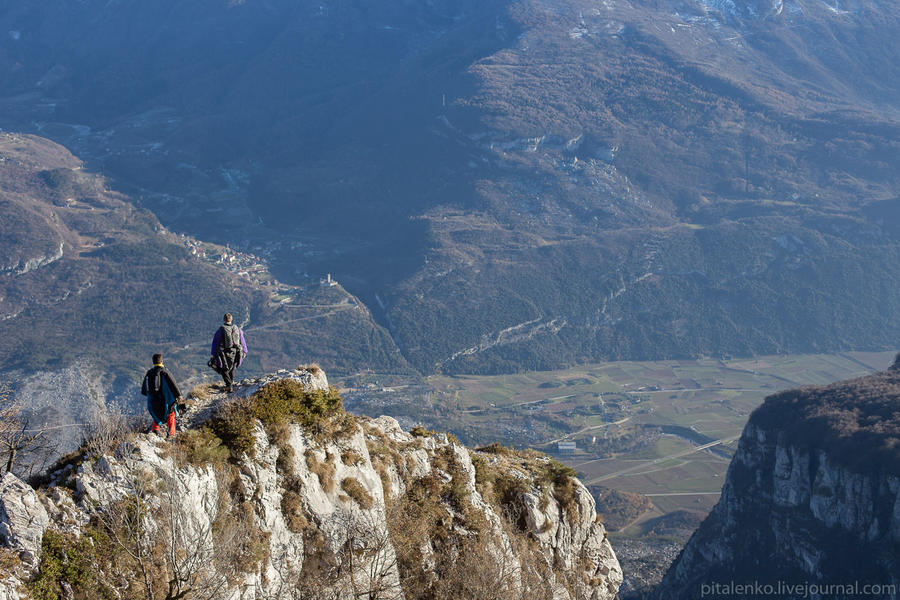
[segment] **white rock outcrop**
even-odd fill
[[[49,524],[49,518],[34,489],[11,473],[5,473],[0,481],[0,544],[16,552],[24,565],[31,570],[37,567],[40,557],[42,539],[44,531]]]
[[[557,484],[541,476],[550,460],[535,453],[498,455],[470,451],[445,434],[403,431],[395,419],[352,417],[329,429],[289,424],[267,427],[255,422],[252,450],[232,461],[188,459],[183,447],[143,433],[100,456],[85,457],[76,468],[65,471],[42,494],[43,506],[34,490],[10,476],[3,499],[11,525],[4,543],[38,555],[41,536],[48,526],[73,539],[86,534],[89,522],[117,531],[121,550],[136,554],[163,549],[160,561],[183,562],[165,573],[173,585],[214,592],[208,597],[233,600],[303,598],[326,592],[330,598],[380,597],[387,598],[419,597],[416,590],[439,589],[451,597],[479,597],[478,589],[509,590],[509,597],[529,597],[533,589],[559,600],[604,600],[614,598],[623,577],[589,492],[575,478]],[[266,382],[287,377],[301,382],[307,391],[328,388],[322,371],[317,374],[287,372],[261,381],[245,381],[234,396],[212,394],[194,408],[209,415],[226,402],[236,402]]]
[[[39,565],[43,535],[50,522],[49,516],[34,489],[11,473],[5,473],[0,481],[0,547],[10,550],[18,563],[5,572],[0,571],[0,600],[19,600],[23,598],[22,583],[33,575]]]

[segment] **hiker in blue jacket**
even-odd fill
[[[162,423],[167,424],[169,436],[174,436],[176,432],[176,426],[177,404],[183,400],[177,385],[172,377],[166,370],[163,364],[163,358],[161,354],[154,354],[152,358],[154,366],[146,373],[142,384],[141,393],[147,397],[147,408],[153,420],[151,432],[159,434]]]
[[[223,318],[223,324],[216,332],[212,341],[210,365],[222,376],[225,386],[225,391],[229,393],[233,392],[233,385],[236,368],[240,366],[248,351],[243,332],[240,327],[233,323],[233,318],[230,313],[226,313]]]

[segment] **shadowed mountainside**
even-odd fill
[[[891,217],[898,204],[898,84],[896,6],[862,0],[833,6],[819,2],[607,2],[520,0],[376,3],[356,1],[302,2],[107,3],[9,3],[0,12],[3,125],[38,128],[110,174],[173,230],[248,247],[276,240],[272,268],[284,282],[330,271],[370,307],[408,360],[421,372],[493,372],[556,367],[586,360],[889,348],[900,331],[888,315],[898,312],[898,235]]]
[[[166,230],[148,210],[135,208],[128,197],[107,188],[106,180],[82,167],[82,162],[56,143],[33,136],[0,133],[0,203],[4,216],[0,223],[0,336],[5,340],[0,353],[0,366],[29,373],[75,367],[92,378],[84,386],[122,375],[138,380],[153,352],[164,352],[181,377],[205,368],[211,337],[224,311],[233,312],[245,328],[252,349],[244,369],[247,374],[291,366],[304,357],[316,356],[322,363],[349,370],[367,362],[379,369],[403,368],[403,359],[360,303],[338,286],[293,288],[274,282],[265,286],[209,260],[202,260],[191,251],[193,242]]]

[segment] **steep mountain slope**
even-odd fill
[[[205,368],[210,339],[225,311],[236,314],[246,330],[251,349],[243,374],[294,366],[301,360],[316,360],[333,368],[348,370],[367,365],[379,369],[403,369],[405,363],[387,333],[378,326],[360,303],[338,286],[288,287],[270,279],[268,284],[230,265],[233,259],[216,262],[197,255],[198,242],[168,232],[148,210],[135,208],[128,197],[108,189],[106,180],[84,168],[81,161],[60,146],[40,137],[0,133],[0,298],[0,362],[5,386],[16,380],[33,401],[33,409],[60,423],[74,423],[88,418],[94,405],[101,406],[107,393],[136,387],[152,353],[163,352],[180,380]],[[265,263],[241,267],[258,273]],[[243,254],[236,262],[243,264],[256,259]]]
[[[86,446],[82,455],[49,475],[39,494],[9,473],[0,482],[0,593],[7,597],[142,598],[165,590],[167,597],[303,599],[397,598],[416,599],[513,598],[603,600],[614,598],[623,576],[589,493],[571,473],[547,458],[492,447],[489,452],[469,451],[447,435],[421,431],[404,432],[392,418],[355,418],[345,413],[321,370],[296,372],[238,387],[234,396],[212,394],[199,401],[191,429],[181,432],[171,444],[147,434],[120,435],[115,444]]]
[[[0,359],[8,367],[44,368],[100,359],[120,364],[122,348],[145,347],[171,347],[172,341],[206,336],[210,321],[222,306],[232,304],[236,314],[247,313],[255,300],[249,285],[235,293],[236,277],[191,258],[187,249],[148,212],[134,208],[120,195],[106,189],[104,180],[83,170],[80,161],[58,145],[40,138],[3,134],[0,138],[0,189],[5,217],[2,222],[3,251],[3,334],[5,341]],[[132,366],[138,357],[132,354],[124,364]]]
[[[734,354],[891,343],[877,333],[878,303],[892,304],[897,286],[897,236],[858,207],[876,200],[895,203],[898,182],[888,165],[898,162],[895,68],[880,43],[896,48],[896,19],[870,4],[856,14],[835,15],[817,4],[793,4],[778,19],[748,20],[690,5],[609,3],[599,9],[584,2],[512,4],[509,16],[525,31],[514,44],[474,64],[468,71],[478,79],[477,93],[463,100],[466,109],[479,108],[480,122],[466,131],[494,161],[495,169],[459,173],[477,180],[486,215],[433,210],[427,217],[437,243],[426,267],[403,285],[391,312],[401,346],[423,368],[473,369],[554,366],[580,357],[659,357],[683,354]],[[886,65],[875,90],[836,85],[848,72],[847,61],[872,76],[871,63]],[[458,315],[458,339],[421,333],[441,313]],[[877,303],[858,305],[859,295],[844,293],[859,286],[876,290]],[[860,38],[856,43],[821,42],[851,32]],[[797,64],[784,65],[790,44],[799,45]],[[836,66],[827,53],[841,51],[846,63]],[[516,326],[523,335],[503,337],[503,329]],[[412,322],[400,317],[409,311],[420,317]]]
[[[0,9],[3,124],[35,127],[102,167],[174,230],[249,247],[276,234],[284,243],[273,258],[275,272],[285,281],[330,270],[376,313],[406,357],[421,371],[500,371],[557,366],[593,358],[645,358],[889,347],[900,331],[887,316],[898,308],[898,236],[892,220],[898,198],[898,23],[895,5],[862,0],[835,5],[814,1],[605,2],[524,0],[405,2],[205,1],[193,3],[83,2],[11,3]]]
[[[764,594],[766,589],[791,597],[819,596],[833,598],[859,597],[896,598],[900,582],[897,549],[900,539],[900,471],[898,405],[900,398],[900,356],[890,371],[825,387],[805,388],[773,395],[750,418],[728,472],[719,503],[698,529],[655,591],[655,598],[667,599],[727,596],[735,593],[735,585],[750,586],[751,594]]]

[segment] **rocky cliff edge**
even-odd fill
[[[114,436],[63,460],[35,490],[8,473],[0,482],[0,598],[225,598],[229,599],[286,598],[530,598],[597,600],[614,598],[623,576],[591,496],[569,468],[540,454],[493,446],[475,452],[460,445],[454,436],[416,428],[406,433],[390,416],[372,419],[348,415],[321,370],[300,370],[244,383],[228,398],[210,386],[194,391],[191,410],[182,421],[190,427],[169,441],[144,433]]]
[[[831,385],[802,388],[773,395],[751,415],[728,472],[719,502],[689,541],[656,590],[655,597],[662,600],[705,597],[712,598],[733,596],[803,598],[900,598],[900,355],[889,371]]]

